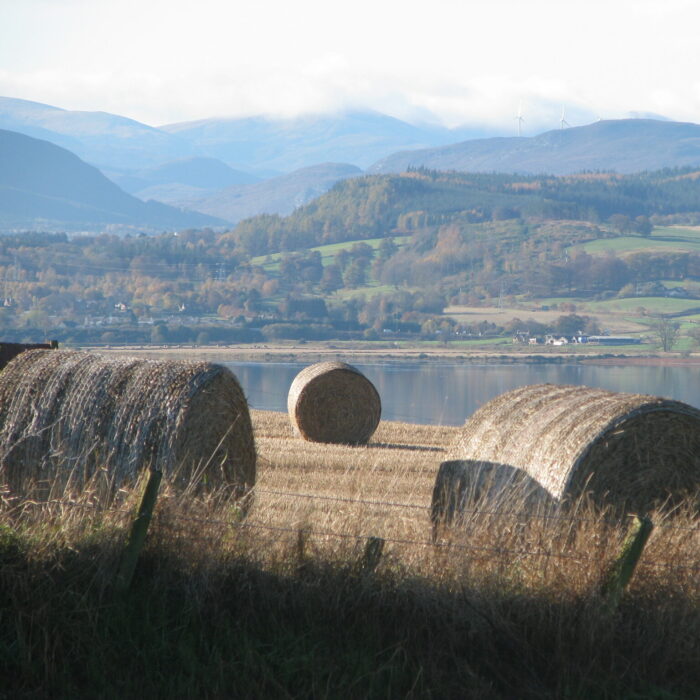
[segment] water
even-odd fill
[[[438,364],[417,362],[388,364],[353,364],[371,380],[382,398],[382,419],[428,424],[460,425],[479,407],[499,394],[524,385],[540,383],[575,384],[625,392],[657,395],[682,401],[700,408],[700,369],[696,367],[561,365],[513,365]],[[294,376],[310,363],[286,363],[224,362],[238,377],[252,408],[287,412],[287,395]]]

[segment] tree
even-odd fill
[[[332,292],[343,287],[343,280],[341,268],[336,264],[331,264],[324,269],[323,276],[320,283],[320,290],[327,293]]]
[[[700,327],[698,328],[694,328],[689,331],[688,330],[688,335],[695,343],[695,344],[700,346]]]
[[[150,337],[151,343],[156,344],[163,344],[169,342],[169,334],[167,326],[163,323],[157,323],[152,327]]]
[[[680,325],[669,318],[661,315],[651,326],[654,336],[659,342],[663,351],[670,351],[677,341],[680,333]]]
[[[588,316],[584,316],[573,314],[560,316],[554,323],[553,329],[557,334],[571,336],[578,334],[578,333],[597,334],[599,331],[596,321]]]
[[[378,250],[379,260],[387,260],[398,251],[398,247],[393,238],[391,237],[381,239]]]
[[[609,217],[609,222],[613,228],[614,228],[620,233],[630,233],[633,229],[633,222],[629,216],[622,214],[614,214]]]
[[[650,236],[653,230],[653,226],[650,221],[648,217],[643,215],[641,216],[637,216],[635,220],[634,227],[636,232],[645,237]]]
[[[358,287],[363,285],[366,283],[367,261],[361,257],[360,259],[354,260],[347,268],[343,276],[343,281],[346,286],[352,288]]]

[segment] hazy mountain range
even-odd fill
[[[327,163],[300,169],[291,173],[253,184],[235,185],[202,199],[190,199],[186,201],[188,207],[232,222],[236,222],[259,214],[270,213],[285,215],[325,193],[340,180],[361,175],[363,171],[354,166],[346,164]]]
[[[431,125],[416,126],[380,113],[369,112],[349,112],[337,115],[312,115],[288,119],[261,117],[238,119],[214,119],[165,125],[161,129],[188,142],[206,155],[218,158],[236,167],[266,172],[288,172],[324,162],[349,163],[364,169],[379,159],[396,151],[448,144],[466,139],[491,135],[483,129],[452,129]]]
[[[399,152],[377,162],[368,171],[375,173],[402,172],[411,167],[472,172],[492,172],[565,175],[590,170],[630,173],[673,167],[700,165],[700,125],[649,119],[627,119],[625,120],[602,121],[586,126],[550,131],[534,137],[493,138],[473,140],[442,147]]]
[[[120,226],[154,230],[209,226],[223,224],[221,220],[196,212],[185,212],[158,202],[145,202],[123,191],[95,168],[60,146],[11,131],[0,130],[0,227],[4,230],[25,228],[79,230],[101,229],[107,226]]]
[[[45,140],[68,149],[84,160],[102,169],[109,167],[135,170],[162,164],[168,161],[197,155],[191,144],[171,134],[124,117],[103,112],[72,111],[34,102],[6,97],[0,97],[0,128],[14,131]]]
[[[3,188],[0,221],[22,221],[24,216],[75,226],[93,223],[139,224],[164,227],[224,224],[261,213],[285,214],[330,189],[339,180],[367,173],[401,172],[410,167],[475,172],[570,174],[587,170],[627,173],[669,167],[700,166],[700,125],[645,118],[603,121],[580,127],[553,130],[533,137],[507,137],[484,134],[483,129],[448,129],[440,126],[414,125],[372,111],[287,119],[260,117],[240,119],[212,119],[153,127],[109,113],[71,111],[30,101],[0,97],[0,127],[67,149],[60,158],[57,151],[18,140],[10,157],[0,158],[0,182]],[[159,205],[151,200],[204,213],[203,217]],[[23,147],[33,181],[23,180]],[[6,149],[11,140],[6,131],[2,139]],[[46,179],[50,173],[55,178],[50,188]],[[43,174],[40,154],[47,158]]]
[[[234,169],[269,177],[324,162],[345,162],[364,168],[395,151],[441,145],[491,134],[483,129],[450,129],[440,126],[416,126],[376,112],[350,112],[334,115],[316,115],[293,118],[256,117],[230,119],[224,118],[172,124],[155,128],[121,116],[100,112],[71,111],[35,102],[0,96],[0,127],[44,139],[73,151],[84,160],[100,168],[122,171],[140,171],[171,161],[200,156],[218,159]]]

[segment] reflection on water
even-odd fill
[[[427,424],[459,425],[479,407],[499,394],[524,385],[542,383],[585,385],[617,391],[657,395],[677,399],[700,408],[700,370],[694,367],[668,367],[569,365],[516,365],[434,364],[418,363],[373,364],[352,363],[373,382],[382,399],[382,419]],[[285,411],[288,391],[294,378],[308,363],[251,363],[225,362],[237,376],[253,409]]]

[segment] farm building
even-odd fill
[[[602,345],[624,345],[641,344],[641,339],[627,336],[589,336],[588,341],[590,343]]]

